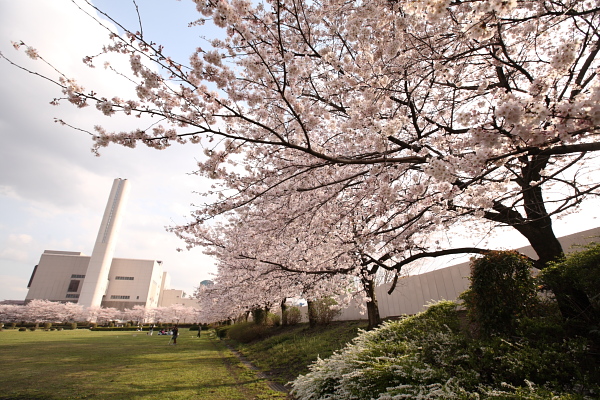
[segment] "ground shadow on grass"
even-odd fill
[[[267,398],[277,398],[277,393],[271,393],[265,381],[242,365],[228,349],[206,337],[200,338],[181,337],[177,346],[168,346],[169,337],[153,337],[142,334],[136,337],[135,333],[121,334],[71,334],[64,337],[53,336],[53,332],[42,332],[38,335],[25,337],[17,335],[1,344],[0,348],[12,362],[0,365],[0,400],[64,400],[68,399],[171,400],[185,400],[192,399],[217,400]]]

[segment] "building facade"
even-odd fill
[[[34,269],[28,286],[29,290],[25,299],[26,302],[36,299],[42,299],[61,302],[72,302],[81,304],[87,307],[111,307],[123,310],[137,305],[149,307],[157,307],[163,290],[163,281],[167,275],[163,272],[162,261],[134,259],[113,258],[109,267],[109,273],[104,286],[104,290],[100,295],[100,303],[96,305],[86,305],[81,302],[81,294],[88,276],[88,269],[91,257],[78,252],[58,251],[46,250],[42,255],[38,264]]]
[[[80,252],[45,250],[34,269],[29,282],[25,302],[38,299],[61,302],[73,302],[88,307],[107,307],[123,310],[136,306],[155,307],[167,307],[174,304],[182,304],[189,307],[195,307],[198,302],[194,299],[183,298],[183,291],[170,289],[170,277],[163,269],[162,261],[139,259],[115,258],[114,251],[129,189],[129,181],[119,178],[114,181],[91,257]]]

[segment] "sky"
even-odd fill
[[[118,177],[130,180],[131,190],[115,253],[116,257],[161,260],[171,276],[171,287],[191,294],[202,280],[211,279],[216,270],[214,260],[203,254],[201,248],[177,252],[184,244],[164,227],[188,222],[192,204],[202,201],[196,193],[208,189],[209,183],[195,175],[196,163],[202,156],[202,149],[196,145],[174,146],[161,152],[143,147],[129,149],[114,145],[102,149],[100,158],[91,153],[92,140],[88,134],[53,122],[55,117],[81,128],[91,130],[96,123],[117,130],[135,129],[151,122],[103,116],[91,107],[80,111],[71,105],[53,106],[48,103],[60,94],[56,87],[43,79],[0,60],[0,221],[0,299],[22,300],[26,297],[29,276],[44,250],[80,251],[90,256],[113,180]],[[108,41],[108,34],[77,8],[71,0],[0,0],[0,51],[19,64],[42,73],[49,73],[42,63],[28,59],[24,52],[13,49],[10,41],[22,41],[36,48],[42,56],[69,76],[76,77],[87,89],[92,88],[111,97],[116,93],[130,98],[126,89],[100,66],[95,69],[86,68],[81,61],[84,56],[97,54]],[[194,49],[206,43],[204,38],[223,34],[207,26],[188,28],[188,23],[200,17],[191,0],[120,0],[93,0],[97,5],[118,21],[134,30],[139,30],[135,4],[138,5],[145,37],[163,45],[174,60],[187,60]],[[588,203],[577,213],[555,223],[555,232],[561,236],[600,226],[596,217],[600,204],[597,200]],[[527,245],[525,239],[512,232],[494,238],[489,246],[495,248],[512,248]],[[421,271],[439,267],[441,262],[429,259],[420,266]],[[125,66],[117,60],[110,61],[117,68]],[[449,245],[462,244],[457,236]]]
[[[81,111],[68,104],[53,106],[48,103],[60,94],[56,86],[0,60],[0,164],[0,301],[25,299],[29,277],[44,250],[80,251],[87,255],[91,254],[114,178],[129,179],[131,189],[115,252],[115,257],[161,260],[171,276],[171,287],[191,294],[203,279],[211,279],[216,270],[214,260],[203,254],[201,249],[177,252],[184,244],[164,227],[188,222],[192,204],[202,201],[196,193],[207,187],[207,182],[192,174],[196,168],[196,160],[202,158],[202,148],[193,145],[177,146],[161,151],[141,147],[129,149],[114,145],[102,150],[99,158],[90,151],[93,142],[88,134],[53,122],[57,118],[89,131],[96,123],[119,130],[137,128],[142,121],[103,116],[92,107]],[[69,76],[76,77],[87,88],[105,90],[107,94],[122,93],[124,89],[100,66],[93,70],[85,67],[81,61],[84,56],[98,54],[102,45],[108,43],[108,33],[99,28],[69,0],[0,0],[0,51],[15,62],[41,72],[48,71],[41,62],[28,59],[24,52],[15,50],[10,41],[22,41],[37,49],[42,56]],[[203,43],[201,36],[216,34],[203,27],[188,28],[188,23],[199,17],[191,1],[157,0],[137,0],[146,37],[164,43],[172,58],[186,60],[195,48]],[[115,19],[136,30],[138,20],[133,1],[126,0],[96,0],[96,4],[107,10]]]

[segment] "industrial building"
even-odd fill
[[[39,299],[62,302],[73,302],[88,307],[110,307],[124,310],[138,305],[148,307],[165,307],[175,304],[181,304],[194,308],[197,304],[195,299],[183,298],[183,291],[169,288],[170,280],[167,272],[163,270],[162,262],[157,260],[114,258],[114,251],[129,190],[129,181],[119,178],[114,181],[92,254],[88,256],[80,252],[45,250],[33,271],[28,286],[28,293],[24,302]]]

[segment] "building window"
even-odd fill
[[[79,294],[66,294],[66,298],[70,298],[77,299],[79,298]]]
[[[79,288],[80,281],[78,280],[71,280],[68,288],[67,292],[77,292]]]
[[[111,299],[120,299],[118,300],[126,299],[130,299],[130,296],[126,295],[127,296],[123,295],[111,295]]]
[[[85,277],[85,275],[76,274],[72,274],[71,277],[73,279],[84,279]]]
[[[134,277],[118,276],[117,277],[116,275],[115,280],[134,280]]]

